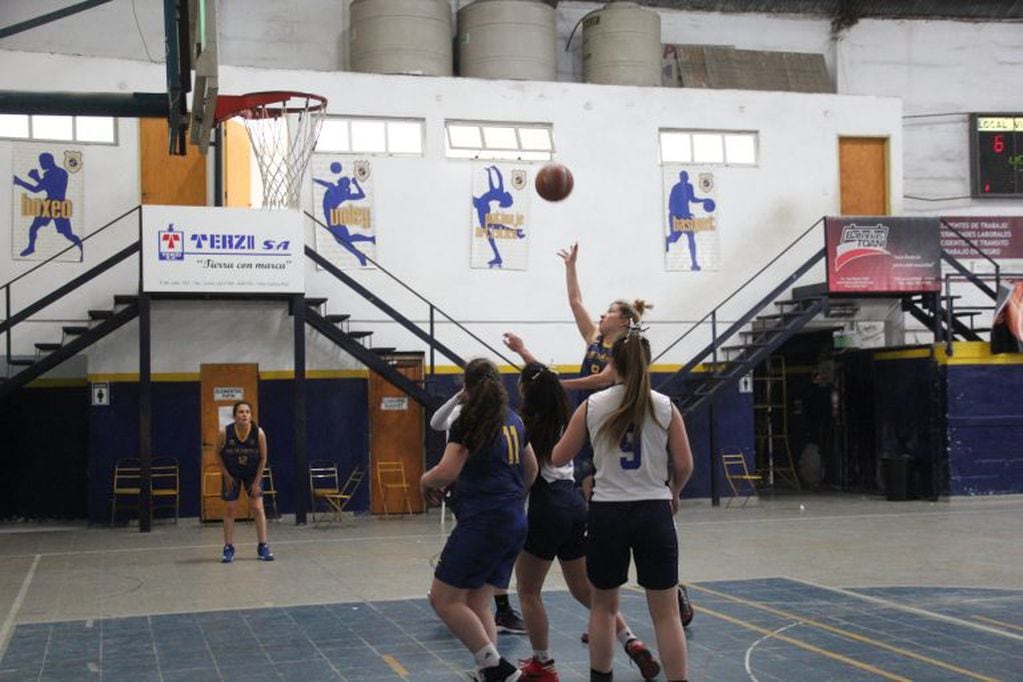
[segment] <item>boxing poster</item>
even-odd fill
[[[373,166],[369,159],[337,154],[314,154],[310,162],[313,190],[313,213],[323,225],[315,225],[315,247],[319,254],[341,269],[369,269],[375,267],[376,251],[376,235],[373,206]]]
[[[828,217],[825,221],[825,232],[828,292],[834,294],[892,294],[934,292],[941,291],[940,219],[936,218],[907,218],[880,216],[876,217]]]
[[[78,262],[84,261],[84,181],[85,155],[81,149],[60,145],[16,144],[12,145],[13,190],[12,203],[13,210],[11,242],[13,259],[44,261],[59,253],[56,260]]]
[[[694,171],[678,165],[664,165],[663,170],[663,186],[665,201],[664,214],[666,218],[664,234],[665,269],[669,271],[717,271],[720,267],[720,255],[715,177],[713,173]]]
[[[528,265],[530,199],[532,190],[532,168],[527,164],[487,164],[477,163],[472,165],[471,202],[471,224],[470,267],[478,269],[507,270],[526,270]]]

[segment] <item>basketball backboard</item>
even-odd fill
[[[213,127],[216,123],[215,118],[218,90],[218,53],[217,0],[192,0],[188,3],[189,9],[189,27],[190,45],[195,78],[189,128],[191,143],[197,146],[203,154],[207,152]]]

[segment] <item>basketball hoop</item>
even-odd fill
[[[241,118],[246,129],[258,164],[263,186],[264,208],[299,208],[304,172],[317,142],[327,103],[326,98],[316,94],[288,91],[268,91],[236,96],[218,95],[215,118],[217,124],[231,117]]]

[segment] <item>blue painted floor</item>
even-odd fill
[[[698,614],[688,632],[690,681],[760,680],[1023,680],[1023,590],[906,588],[835,590],[785,578],[697,583],[689,587]],[[0,680],[205,681],[252,680],[466,680],[472,658],[435,617],[425,599],[255,609],[17,625],[0,665]],[[586,613],[565,591],[545,594],[552,629],[551,644],[562,680],[588,679],[587,649],[578,639],[586,625]],[[642,593],[628,588],[622,594],[622,609],[637,635],[652,645],[654,640]],[[525,636],[501,635],[500,648],[509,660],[531,654]],[[615,666],[615,680],[641,680],[621,651]]]

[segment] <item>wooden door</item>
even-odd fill
[[[404,464],[406,480],[409,485],[409,497],[413,511],[418,513],[425,509],[419,490],[419,481],[423,473],[424,459],[423,409],[420,404],[371,370],[369,377],[370,463],[371,512],[382,514],[384,507],[378,482],[376,462],[400,460]],[[424,375],[422,354],[410,354],[394,358],[394,368],[413,381],[422,381]],[[390,512],[397,513],[407,510],[399,491],[391,490],[387,499],[387,506]]]
[[[839,138],[839,159],[841,215],[888,215],[890,210],[888,187],[888,142],[886,138],[843,137]]]
[[[203,490],[202,486],[207,469],[219,470],[219,455],[216,451],[219,433],[223,431],[226,424],[233,422],[232,408],[236,401],[245,400],[252,405],[253,421],[258,425],[258,364],[203,364],[200,368],[201,400],[201,422],[202,448],[200,472],[201,508],[202,521],[223,520],[223,503],[218,494],[214,498],[213,493],[220,491]],[[247,495],[243,487],[240,497],[237,518],[242,519],[249,518]]]
[[[224,189],[223,206],[250,208],[252,203],[251,199],[252,177],[252,152],[247,132],[243,124],[230,120],[222,123],[224,149],[223,160]]]
[[[140,168],[141,204],[207,206],[207,182],[206,159],[194,145],[187,144],[185,157],[168,154],[168,131],[166,119],[140,118],[139,122],[140,128]]]

